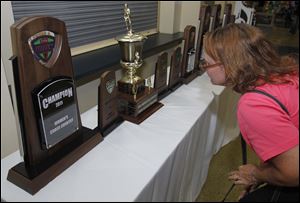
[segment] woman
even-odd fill
[[[229,175],[229,179],[239,185],[243,185],[245,190],[241,195],[240,201],[298,201],[299,171],[299,67],[292,57],[280,57],[270,42],[267,40],[259,29],[245,24],[229,24],[223,28],[219,28],[212,32],[206,34],[204,40],[204,53],[205,63],[203,67],[205,69],[213,84],[218,85],[230,86],[236,91],[242,94],[238,104],[238,114],[237,112],[239,127],[244,139],[247,143],[255,152],[261,160],[260,166],[249,164],[240,166],[237,171],[232,171]],[[258,189],[256,188],[266,182],[266,184]]]

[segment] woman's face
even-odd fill
[[[211,80],[212,84],[217,85],[225,85],[226,80],[226,76],[224,66],[219,62],[214,61],[212,58],[205,53],[204,54],[204,58],[207,64],[206,63],[206,68],[204,65],[204,68],[206,71]]]

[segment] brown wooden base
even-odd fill
[[[97,127],[101,133],[104,138],[106,136],[111,132],[121,124],[123,123],[123,121],[122,117],[118,116],[116,119],[111,122],[106,126],[103,128]]]
[[[137,116],[137,117],[130,116],[122,114],[121,115],[123,119],[131,122],[136,124],[140,124],[142,122],[163,106],[163,104],[159,102],[157,102],[155,103],[148,108]]]
[[[198,67],[200,68],[196,69],[198,76],[200,76],[205,72],[202,68]]]
[[[183,82],[184,84],[188,84],[189,83],[197,77],[199,76],[197,72],[198,71],[192,71],[194,72],[190,73],[183,78]]]
[[[24,190],[33,195],[55,178],[84,155],[88,152],[99,143],[103,140],[103,139],[100,133],[93,131],[89,130],[84,130],[85,135],[83,135],[82,143],[76,148],[72,151],[63,157],[58,161],[42,172],[36,176],[32,178],[28,175],[24,162],[18,164],[9,170],[7,180],[13,183]]]
[[[167,88],[162,91],[158,93],[158,101],[162,100],[163,99],[169,95],[172,91],[168,88]]]
[[[178,82],[169,87],[169,89],[173,92],[177,89],[182,86],[182,81],[178,81]]]

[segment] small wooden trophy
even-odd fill
[[[212,5],[211,12],[210,22],[210,26],[209,31],[215,30],[217,27],[221,26],[220,13],[221,15],[221,5],[219,4],[214,4],[216,5]]]
[[[199,21],[200,21],[198,34],[196,48],[195,60],[195,64],[194,66],[199,69],[199,74],[201,75],[204,71],[201,67],[201,65],[200,65],[203,61],[203,40],[205,33],[209,31],[210,22],[211,8],[209,5],[201,5],[199,13]]]
[[[160,100],[167,96],[170,92],[167,85],[167,77],[168,69],[167,71],[168,65],[168,54],[169,53],[165,52],[158,56],[158,58],[155,70],[155,79],[154,86],[155,88],[158,92],[158,100]]]
[[[121,124],[123,120],[119,115],[118,108],[118,101],[117,92],[118,92],[116,84],[115,72],[111,71],[106,71],[101,75],[100,84],[98,88],[98,127],[102,135],[105,136],[110,133],[110,132]]]
[[[173,53],[171,57],[170,69],[169,84],[168,83],[169,88],[171,91],[175,91],[176,89],[182,85],[181,76],[181,57],[182,59],[181,51],[181,47],[177,47],[175,51]]]
[[[232,8],[232,4],[227,3],[225,6],[224,11],[223,19],[222,23],[222,27],[223,27],[228,24],[229,24],[231,19],[230,20],[231,16]]]
[[[197,77],[199,69],[196,69],[194,68],[195,62],[194,63],[195,57],[195,50],[194,46],[195,42],[195,26],[193,26],[189,25],[185,27],[184,32],[184,41],[185,39],[184,46],[182,62],[182,76],[183,83],[187,84]]]

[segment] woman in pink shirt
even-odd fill
[[[243,185],[245,190],[241,195],[240,201],[299,201],[299,194],[298,190],[299,182],[299,66],[293,58],[288,56],[284,57],[279,56],[272,44],[267,40],[259,29],[245,24],[229,24],[223,28],[219,28],[212,32],[206,34],[204,40],[204,53],[205,63],[203,66],[211,80],[212,84],[232,87],[236,91],[242,94],[238,104],[238,121],[241,132],[245,141],[255,152],[261,160],[260,166],[249,164],[240,166],[237,171],[232,171],[229,175],[229,179],[239,185]],[[267,183],[262,187],[256,188],[264,183]]]

